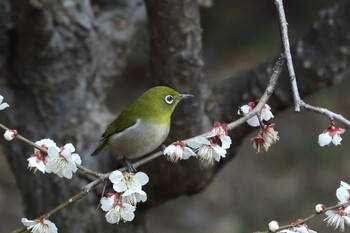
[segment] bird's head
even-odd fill
[[[138,101],[142,104],[144,113],[147,113],[147,115],[170,116],[179,102],[184,99],[191,97],[194,95],[186,94],[181,94],[173,89],[165,86],[158,86],[152,88],[147,91],[140,97]]]

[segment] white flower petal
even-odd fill
[[[213,146],[214,153],[212,153],[212,155],[215,160],[215,161],[219,162],[221,158],[221,157],[225,157],[226,152],[227,151],[219,146]]]
[[[119,223],[120,219],[120,215],[119,210],[120,207],[116,206],[116,207],[111,209],[105,216],[106,217],[106,221],[113,224],[115,223]]]
[[[227,152],[225,149],[219,146],[213,146],[213,148],[217,154],[221,156],[221,157],[225,157],[225,156]]]
[[[72,143],[69,143],[64,146],[64,151],[63,149],[62,153],[67,154],[65,153],[72,154],[75,150],[75,148]]]
[[[247,122],[250,126],[255,127],[260,126],[260,123],[257,116],[254,116],[248,120],[247,121]]]
[[[176,146],[171,144],[171,145],[168,146],[163,152],[164,155],[169,155],[170,156],[174,154],[176,150]]]
[[[198,148],[202,145],[210,145],[210,141],[204,137],[200,136],[189,140],[186,144],[193,148]]]
[[[341,181],[340,184],[340,186],[345,188],[346,189],[350,189],[350,185],[348,183]]]
[[[261,112],[261,119],[267,121],[268,121],[272,118],[274,118],[274,116],[271,111],[271,107],[267,104],[265,104]]]
[[[57,158],[59,156],[59,152],[58,148],[54,146],[50,146],[48,149],[48,156],[50,156],[52,158]]]
[[[57,147],[56,143],[52,140],[48,138],[47,139],[43,139],[35,142],[35,144],[39,145],[40,146],[46,146],[48,148],[51,146]]]
[[[125,220],[126,221],[132,221],[134,219],[135,215],[134,216],[135,207],[129,204],[125,203],[123,203],[122,209],[124,210],[122,211],[121,212],[121,218]]]
[[[135,191],[140,190],[142,189],[142,185],[140,183],[136,182],[133,180],[128,182],[127,181],[127,185],[126,183],[128,189]]]
[[[119,183],[114,183],[113,185],[113,189],[117,192],[122,192],[126,190],[127,190],[128,187],[127,186],[124,182],[117,182]]]
[[[123,203],[127,203],[135,206],[137,203],[138,202],[145,202],[147,199],[147,195],[143,190],[139,190],[135,191],[128,189],[130,190],[127,190],[122,194],[121,199]]]
[[[229,149],[232,142],[231,138],[228,136],[222,136],[221,135],[220,140],[222,144],[222,148],[227,149]]]
[[[4,110],[5,108],[9,107],[9,104],[5,103],[1,103],[3,104],[0,104],[0,110]]]
[[[341,187],[336,190],[336,195],[340,203],[344,203],[348,202],[350,198],[350,194],[348,190],[343,187]]]
[[[332,137],[327,133],[321,133],[318,138],[318,144],[322,147],[326,145],[329,145],[332,140]]]
[[[28,167],[32,168],[36,168],[37,169],[43,173],[45,173],[46,169],[46,167],[43,161],[42,160],[38,160],[35,156],[31,156],[31,157],[27,159],[28,163]]]
[[[139,172],[135,174],[134,177],[134,182],[138,183],[142,185],[144,185],[148,183],[149,181],[149,177],[143,172]]]
[[[117,170],[114,171],[110,174],[109,179],[112,183],[117,183],[121,182],[124,178],[123,173],[121,171]]]
[[[45,220],[42,222],[48,226],[49,230],[50,233],[57,233],[58,231],[57,227],[56,226],[53,222],[50,221],[45,219]],[[46,231],[45,233],[47,233]]]
[[[112,196],[110,197],[102,197],[101,201],[99,202],[101,202],[101,206],[102,210],[108,212],[106,211],[110,211],[113,207],[114,201],[114,197]]]
[[[36,224],[36,222],[32,220],[28,220],[27,218],[22,218],[21,221],[24,226],[29,227]]]
[[[26,226],[28,231],[29,230],[33,233],[57,233],[58,231],[58,230],[55,224],[52,222],[46,219],[40,220],[34,220],[34,221],[26,219],[27,218],[22,218],[21,223]]]
[[[79,154],[75,153],[73,155],[72,153],[72,158],[73,162],[75,162],[77,164],[81,165],[82,162],[80,157]]]
[[[242,105],[238,111],[239,116],[242,111],[244,115],[245,114],[246,114],[250,112],[251,110],[250,106],[246,105],[243,105],[243,107]]]
[[[341,144],[342,139],[340,135],[339,134],[335,134],[332,139],[332,143],[336,146]]]
[[[183,152],[182,159],[186,160],[187,159],[192,156],[196,156],[196,155],[193,151],[193,150],[188,147],[184,147]]]

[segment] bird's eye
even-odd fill
[[[166,95],[168,96],[165,96],[165,102],[170,105],[171,104],[174,102],[174,97],[170,95]]]

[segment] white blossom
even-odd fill
[[[29,220],[26,218],[22,218],[21,221],[23,225],[27,227],[27,231],[28,230],[33,233],[57,233],[58,231],[58,230],[55,224],[49,220],[45,219],[37,220]]]
[[[350,185],[345,182],[341,181],[340,183],[340,187],[336,190],[336,195],[339,201],[339,203],[346,203],[350,201]]]
[[[60,149],[56,147],[52,146],[48,148],[48,156],[46,162],[47,162],[46,169],[48,173],[52,173],[50,172],[57,174],[60,178],[64,177],[68,179],[71,179],[73,174],[77,171],[77,164],[79,164],[80,165],[82,161],[80,157],[77,153],[73,153],[75,150],[74,146],[70,143],[69,143]]]
[[[259,153],[264,151],[262,150],[268,151],[269,147],[270,147],[270,143],[262,134],[258,133],[258,135],[251,139],[252,144],[253,142],[253,147],[256,151],[256,153]]]
[[[268,105],[266,103],[260,113],[260,116],[261,120],[269,121],[270,119],[274,117],[274,116],[271,111],[271,107]],[[255,108],[256,104],[254,102],[250,102],[246,105],[241,106],[238,112],[239,115],[243,114],[243,115],[247,114],[253,110]],[[259,120],[257,116],[254,116],[248,120],[247,121],[248,124],[254,127],[256,127],[260,125],[260,124]]]
[[[186,146],[186,144],[180,141],[175,141],[177,142],[174,142],[166,148],[163,152],[164,155],[167,155],[168,160],[175,163],[179,160],[185,160],[192,156],[196,156],[196,155],[192,150],[192,149]]]
[[[101,200],[101,207],[103,211],[107,212],[105,216],[107,221],[108,222],[113,224],[115,223],[119,223],[121,220],[125,222],[127,221],[131,221],[135,218],[134,212],[136,208],[130,204],[119,201],[119,197],[118,193],[114,193],[116,194],[110,194],[109,197],[103,197]]]
[[[348,225],[350,225],[350,217],[348,216],[349,212],[349,209],[346,208],[345,210],[341,209],[333,210],[329,210],[324,213],[328,216],[323,220],[326,221],[328,226],[333,226],[335,230],[339,228],[340,231],[344,232],[345,228],[345,224]]]
[[[109,177],[110,180],[113,184],[113,189],[118,192],[123,192],[129,189],[133,191],[141,190],[143,185],[147,184],[149,180],[149,178],[145,173],[141,172],[137,172],[136,174],[127,172],[122,172],[118,170],[116,170],[111,173]]]
[[[345,131],[345,129],[339,127],[334,125],[330,125],[327,129],[322,132],[318,137],[318,144],[322,147],[326,145],[329,145],[331,142],[336,146],[341,144],[342,139],[340,135],[341,133],[342,135]]]
[[[32,154],[30,158],[27,159],[28,163],[28,167],[30,170],[34,169],[34,172],[38,170],[42,172],[43,173],[45,173],[47,170],[46,164],[47,154],[42,152],[41,150],[34,148],[34,154]],[[50,139],[44,139],[37,141],[34,143],[38,145],[38,146],[43,148],[47,150],[50,147],[55,147],[58,149],[55,142]]]
[[[0,97],[0,110],[4,110],[5,108],[9,107],[9,104],[8,104],[4,102],[3,101],[4,98],[1,94]]]
[[[229,149],[232,142],[231,138],[228,136],[227,125],[223,123],[215,122],[213,127],[212,129],[206,137],[206,138],[210,138],[217,137],[220,139],[221,143],[221,147],[224,149]]]
[[[225,157],[227,151],[216,143],[212,141],[209,141],[207,138],[200,136],[192,139],[188,141],[188,145],[196,150],[197,150],[197,155],[199,159],[203,161],[207,161],[209,164],[213,164],[214,160],[218,162],[220,161],[221,157]]]
[[[33,169],[41,171],[43,173],[45,173],[46,170],[45,159],[44,157],[38,156],[35,154],[34,154],[29,158],[27,159],[28,163],[28,167],[29,169]]]

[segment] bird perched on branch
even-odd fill
[[[144,93],[133,103],[124,109],[116,119],[110,123],[101,138],[99,144],[96,149],[92,152],[92,156],[94,156],[107,147],[114,155],[123,157],[129,171],[134,172],[136,171],[127,159],[132,159],[140,157],[154,150],[164,142],[169,133],[170,128],[171,116],[178,103],[182,100],[194,96],[189,94],[181,94],[171,88],[163,86],[159,86],[149,89]]]

